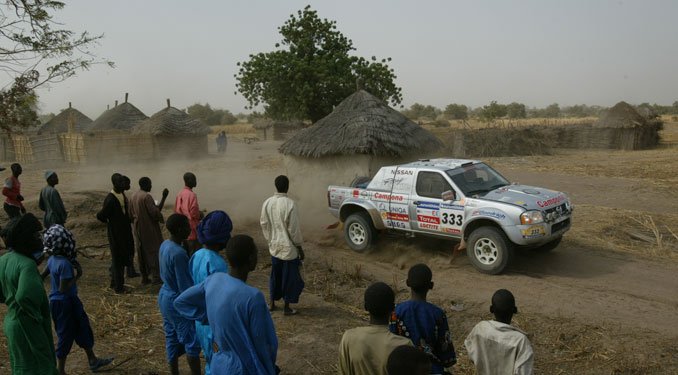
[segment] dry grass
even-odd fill
[[[221,132],[221,131],[225,131],[227,135],[244,134],[255,134],[257,130],[253,128],[251,124],[247,123],[235,123],[237,124],[227,125],[211,126],[211,134],[217,134]]]
[[[546,126],[556,126],[582,124],[589,124],[594,122],[599,119],[596,117],[585,117],[583,118],[541,118],[519,119],[500,119],[490,122],[483,122],[478,119],[458,120],[450,120],[450,128],[457,129],[478,129],[498,127],[503,128],[522,127],[539,125]],[[433,122],[425,122],[422,126],[429,130],[435,129],[436,127]]]

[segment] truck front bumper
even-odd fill
[[[551,223],[544,223],[529,225],[520,225],[504,227],[505,233],[512,242],[520,246],[539,246],[549,242],[564,234],[571,226],[571,216],[563,216],[556,221]]]

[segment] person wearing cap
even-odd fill
[[[445,369],[453,366],[457,360],[445,310],[427,301],[427,293],[433,289],[432,270],[425,264],[416,264],[409,269],[406,283],[411,290],[411,299],[397,305],[391,317],[389,328],[391,332],[410,339],[416,348],[429,356],[432,364],[430,374],[445,374]]]
[[[55,187],[59,182],[58,175],[53,171],[49,170],[44,173],[47,184],[41,191],[39,199],[39,208],[45,212],[44,217],[44,227],[49,228],[55,224],[64,225],[67,218],[67,214],[61,197]]]
[[[401,346],[413,346],[411,341],[407,338],[396,335],[389,331],[389,319],[395,305],[395,294],[392,288],[383,282],[375,282],[366,289],[364,296],[364,307],[370,316],[369,326],[353,328],[344,332],[339,347],[339,359],[338,368],[341,375],[358,375],[363,374],[388,375],[387,366],[388,358],[392,351]]]
[[[21,184],[18,178],[22,173],[22,169],[21,165],[17,163],[13,163],[10,167],[12,174],[9,178],[6,179],[2,190],[2,193],[6,198],[4,205],[4,209],[10,219],[14,218],[26,213],[26,209],[23,205],[24,198],[21,194]]]
[[[34,214],[28,213],[12,221],[4,233],[6,245],[12,250],[0,258],[0,302],[7,304],[7,310],[4,316],[3,330],[7,340],[11,373],[15,375],[58,375],[52,331],[49,303],[37,265],[42,259],[43,245],[40,233],[42,226]]]
[[[51,275],[50,309],[57,336],[56,354],[59,373],[65,375],[66,361],[74,342],[86,352],[90,370],[95,372],[112,362],[114,358],[98,358],[93,350],[94,338],[88,316],[78,295],[77,282],[82,275],[82,269],[76,258],[77,254],[75,240],[73,234],[61,225],[55,224],[48,228],[43,235],[43,244],[45,252],[50,255],[45,269],[42,274],[43,279]]]
[[[289,305],[299,303],[299,298],[305,285],[300,270],[305,256],[302,247],[303,240],[300,228],[300,222],[296,203],[286,195],[290,186],[288,176],[280,175],[274,181],[277,192],[265,201],[262,207],[260,218],[260,223],[264,236],[268,242],[272,265],[269,282],[270,298],[270,310],[274,312],[276,300],[284,299],[283,315],[294,315],[298,312]]]
[[[199,224],[196,229],[198,241],[204,246],[192,255],[189,261],[189,268],[194,285],[201,283],[209,276],[215,273],[220,272],[224,273],[228,272],[228,266],[223,257],[219,254],[226,246],[231,237],[231,233],[233,226],[231,219],[224,211],[217,210],[209,213]],[[212,333],[209,324],[204,324],[200,321],[196,321],[196,333],[204,354],[207,364],[205,368],[205,375],[210,375],[210,360],[213,352],[212,341]]]
[[[500,289],[493,294],[490,311],[494,316],[495,320],[481,321],[475,326],[465,340],[464,344],[471,360],[475,365],[478,374],[510,374],[527,375],[533,373],[533,350],[527,335],[519,329],[511,325],[512,316],[518,312],[513,294],[505,289]]]

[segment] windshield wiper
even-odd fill
[[[502,184],[497,184],[492,186],[490,189],[490,191],[494,190],[501,187],[508,186],[508,184],[500,183]]]

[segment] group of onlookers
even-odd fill
[[[232,235],[233,223],[227,213],[218,210],[205,214],[200,209],[194,189],[197,185],[196,176],[189,172],[184,175],[184,187],[176,197],[174,213],[165,221],[161,212],[168,194],[165,188],[159,203],[151,197],[152,182],[147,176],[139,179],[139,189],[129,200],[124,192],[130,190],[130,179],[116,172],[111,178],[112,187],[96,217],[107,225],[111,255],[110,286],[116,293],[127,293],[124,277],[138,277],[133,267],[134,253],[138,254],[142,284],[160,284],[158,304],[163,320],[168,365],[172,375],[179,372],[178,358],[185,354],[192,375],[201,374],[200,351],[206,360],[204,374],[278,374],[280,370],[276,364],[278,343],[271,312],[277,310],[276,302],[283,299],[283,316],[299,314],[291,305],[298,303],[305,284],[300,271],[305,258],[296,203],[287,196],[289,181],[285,175],[275,178],[276,193],[264,202],[259,221],[271,255],[268,305],[262,291],[247,284],[248,276],[258,265],[258,250],[251,236]],[[85,350],[91,371],[96,371],[112,362],[113,358],[98,358],[93,351],[94,338],[88,317],[78,296],[77,282],[84,272],[78,261],[74,235],[64,227],[67,215],[57,189],[58,177],[52,170],[45,173],[47,185],[40,193],[40,208],[45,211],[44,228],[33,214],[25,212],[20,187],[21,165],[12,164],[12,173],[2,190],[10,223],[2,232],[3,241],[11,251],[0,258],[0,300],[9,306],[4,325],[13,374],[65,374],[66,359],[74,342]],[[346,330],[340,342],[338,370],[342,374],[445,374],[457,363],[457,357],[445,311],[426,300],[434,285],[432,271],[423,263],[410,268],[407,279],[411,299],[395,305],[395,292],[386,283],[376,282],[367,288],[364,295],[364,306],[370,317],[369,325]],[[517,310],[512,293],[502,288],[492,296],[490,311],[496,319],[477,323],[464,342],[469,357],[480,374],[531,374],[533,365],[533,352],[526,334],[510,324]],[[51,276],[51,292],[47,298],[42,282],[47,276]],[[37,268],[46,255],[50,256],[41,275]],[[51,321],[57,334],[56,349],[52,339]],[[165,224],[170,236],[164,241],[161,226]],[[226,261],[219,253],[225,249]]]

